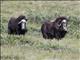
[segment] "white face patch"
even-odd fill
[[[63,27],[63,28],[66,32],[67,30],[66,22],[67,22],[65,19],[62,21]]]
[[[25,26],[26,20],[24,19],[21,20],[22,24],[21,25],[22,29],[25,29]]]
[[[26,22],[26,20],[24,19],[21,20],[22,22]]]
[[[25,23],[20,24],[22,25],[22,29],[25,29]]]
[[[62,22],[66,23],[66,22],[65,18]]]

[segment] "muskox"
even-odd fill
[[[8,34],[12,34],[23,35],[27,32],[26,23],[28,19],[23,15],[21,15],[17,18],[13,17],[11,17],[8,23]]]
[[[60,39],[64,37],[66,35],[67,31],[67,23],[68,19],[65,17],[64,16],[56,18],[56,20],[52,22],[50,21],[46,21],[42,24],[41,29],[41,33],[42,31],[43,38],[47,39],[51,39],[55,38],[59,40]]]

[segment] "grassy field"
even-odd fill
[[[1,32],[1,46],[0,44],[1,48],[1,60],[80,60],[80,1],[2,1],[1,4],[1,30],[0,28]],[[48,20],[54,19],[59,16],[67,16],[69,17],[68,26],[68,33],[64,38],[59,41],[55,39],[51,40],[46,39],[48,40],[43,39],[40,29],[43,21],[46,19],[50,19]],[[25,14],[23,15],[28,16],[29,20],[28,18],[28,26],[27,24],[28,32],[25,36],[21,35],[20,36],[14,35],[8,35],[7,30],[7,26],[9,19],[11,16],[15,16],[16,17],[20,15],[21,14]]]

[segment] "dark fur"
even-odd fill
[[[21,15],[17,18],[13,17],[11,17],[8,23],[8,34],[16,34],[20,35],[21,34],[25,34],[26,31],[27,33],[27,29],[23,30],[21,30],[20,24],[17,24],[23,19],[25,19],[27,22],[27,18],[23,15]]]
[[[43,38],[48,39],[54,39],[52,38],[60,39],[64,37],[67,32],[68,31],[66,31],[60,27],[63,27],[61,26],[59,27],[58,25],[61,24],[61,23],[64,18],[67,22],[67,18],[65,17],[58,17],[54,22],[46,21],[42,24],[41,29],[41,33],[42,31]],[[66,22],[66,24],[67,24],[67,23]]]

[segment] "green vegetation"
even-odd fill
[[[79,45],[80,39],[80,1],[2,1],[1,4],[1,38],[0,36],[1,40],[1,60],[79,60],[80,56],[80,43]],[[56,18],[56,17],[60,16],[65,16],[69,17],[68,26],[68,33],[64,38],[59,41],[55,39],[51,40],[46,39],[48,40],[43,39],[42,35],[40,30],[42,22],[46,19],[47,19],[51,20]],[[7,30],[7,26],[9,19],[11,16],[15,16],[16,17],[20,15],[21,14],[23,14],[29,18],[27,26],[28,30],[28,32],[25,36],[21,35],[20,36],[14,35],[8,35]]]

